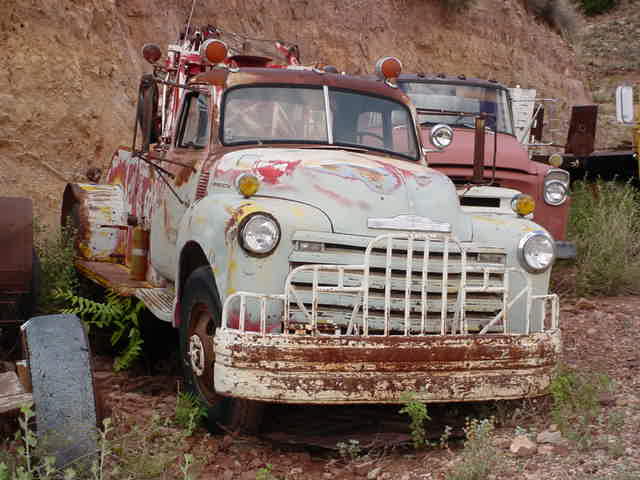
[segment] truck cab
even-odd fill
[[[419,124],[423,140],[428,147],[433,147],[430,138],[430,129],[439,124],[449,125],[454,130],[454,138],[446,150],[436,152],[429,156],[429,166],[447,174],[460,190],[462,206],[494,208],[500,208],[500,198],[490,190],[484,190],[483,185],[513,189],[529,195],[535,200],[536,208],[531,218],[549,231],[554,239],[558,256],[562,258],[575,257],[575,246],[565,240],[569,210],[569,172],[533,161],[525,148],[517,139],[514,124],[511,98],[508,88],[498,82],[457,76],[414,74],[402,74],[398,81],[400,88],[407,93],[417,108]],[[473,170],[475,116],[485,115],[484,170],[479,178],[472,182]],[[466,188],[473,183],[474,188]]]
[[[560,351],[557,297],[547,291],[555,253],[552,237],[543,227],[524,217],[465,212],[451,178],[427,165],[414,105],[397,83],[399,61],[391,58],[380,63],[381,77],[375,81],[337,73],[334,69],[296,64],[245,66],[240,56],[231,61],[226,44],[214,37],[196,49],[186,42],[164,66],[159,66],[157,49],[147,49],[155,73],[142,78],[140,93],[140,138],[116,152],[101,182],[68,185],[63,202],[63,218],[74,215],[79,229],[77,265],[88,277],[123,294],[140,297],[152,312],[179,329],[186,388],[208,405],[211,421],[254,424],[264,402],[332,404],[402,403],[402,392],[413,392],[420,402],[456,402],[527,397],[545,393]]]

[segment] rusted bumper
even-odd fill
[[[363,337],[250,334],[231,329],[218,329],[215,336],[216,361],[215,368],[215,390],[222,395],[270,402],[332,404],[365,403],[401,403],[400,397],[403,392],[415,392],[416,399],[426,402],[455,402],[523,398],[545,394],[561,349],[560,331],[556,329],[527,335],[472,335]]]

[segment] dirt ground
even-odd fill
[[[199,428],[190,436],[174,423],[176,398],[180,383],[174,358],[167,356],[155,364],[155,374],[148,375],[149,364],[143,364],[129,373],[113,373],[111,355],[95,356],[95,376],[114,424],[110,435],[114,460],[109,468],[118,464],[118,478],[182,478],[179,465],[184,465],[184,453],[193,455],[192,478],[205,479],[275,480],[356,479],[445,479],[463,458],[461,434],[466,417],[494,416],[497,427],[490,445],[497,449],[497,463],[487,479],[605,479],[628,480],[640,477],[640,456],[637,447],[640,424],[640,349],[640,297],[563,299],[561,303],[561,325],[563,333],[563,363],[586,373],[606,373],[613,381],[610,392],[600,395],[601,412],[588,428],[587,438],[564,438],[557,444],[540,444],[522,456],[511,453],[510,447],[517,434],[525,432],[535,439],[537,433],[554,431],[550,414],[551,399],[547,397],[519,402],[494,402],[465,406],[451,404],[429,407],[428,433],[435,446],[415,451],[410,442],[407,417],[398,414],[399,407],[345,407],[333,408],[269,406],[261,435],[252,437],[229,432],[210,434]],[[445,448],[438,444],[445,425],[452,427],[453,433]],[[337,447],[341,443],[358,445],[350,455]],[[168,352],[175,347],[170,338],[165,345]]]

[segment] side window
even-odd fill
[[[359,115],[357,128],[358,136],[358,143],[375,148],[384,148],[383,125],[383,116],[381,112],[364,112]]]
[[[205,147],[209,140],[209,122],[210,118],[209,109],[209,98],[207,94],[196,92],[188,94],[184,102],[180,125],[180,130],[178,138],[178,147],[200,149]]]

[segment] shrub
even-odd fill
[[[637,239],[640,233],[640,224],[639,193],[631,185],[612,182],[598,181],[594,183],[578,182],[574,184],[568,237],[576,243],[578,254],[576,262],[577,269],[575,291],[578,295],[595,294],[614,295],[640,292],[640,250],[637,243]]]
[[[55,294],[55,298],[64,302],[67,307],[62,309],[62,313],[77,314],[89,329],[92,326],[113,330],[111,337],[111,343],[114,347],[121,340],[125,341],[126,345],[117,357],[114,363],[114,369],[118,371],[126,369],[142,354],[143,341],[140,329],[140,319],[144,304],[140,301],[132,297],[121,297],[113,291],[109,291],[106,296],[106,302],[98,302],[75,294],[70,290],[58,290]]]
[[[199,425],[200,426],[208,414],[206,407],[202,405],[198,398],[194,394],[187,392],[180,392],[177,397],[175,412],[175,420],[178,425],[184,428],[187,436],[191,436]]]
[[[492,440],[494,428],[494,420],[491,418],[481,420],[475,419],[467,420],[464,430],[466,439],[464,443],[464,448],[461,454],[461,461],[452,470],[447,476],[447,480],[479,480],[486,479],[492,473],[499,461],[498,449],[493,445]]]
[[[426,405],[423,403],[415,400],[415,395],[410,392],[406,392],[400,397],[404,404],[404,407],[398,412],[402,414],[408,414],[410,418],[410,430],[414,448],[419,449],[427,445],[426,433],[424,425],[427,420],[431,420],[428,414]]]
[[[576,30],[579,16],[573,3],[569,0],[526,0],[526,5],[528,10],[546,23],[552,28],[564,35],[572,36]]]
[[[38,300],[38,310],[42,313],[58,313],[64,307],[64,301],[55,296],[57,291],[64,290],[75,292],[79,284],[78,276],[74,265],[75,253],[73,241],[75,233],[71,227],[62,227],[59,232],[55,233],[50,232],[47,226],[41,223],[38,219],[34,217],[34,247],[40,261],[41,270],[40,287],[40,294]]]
[[[580,4],[585,14],[590,16],[600,14],[605,12],[613,8],[617,5],[618,1],[616,0],[580,0]]]
[[[576,442],[580,448],[588,448],[593,440],[593,422],[599,416],[601,409],[599,401],[600,395],[611,388],[611,380],[607,375],[599,373],[577,371],[561,364],[556,371],[550,385],[550,392],[553,400],[552,415],[553,420],[567,437]]]

